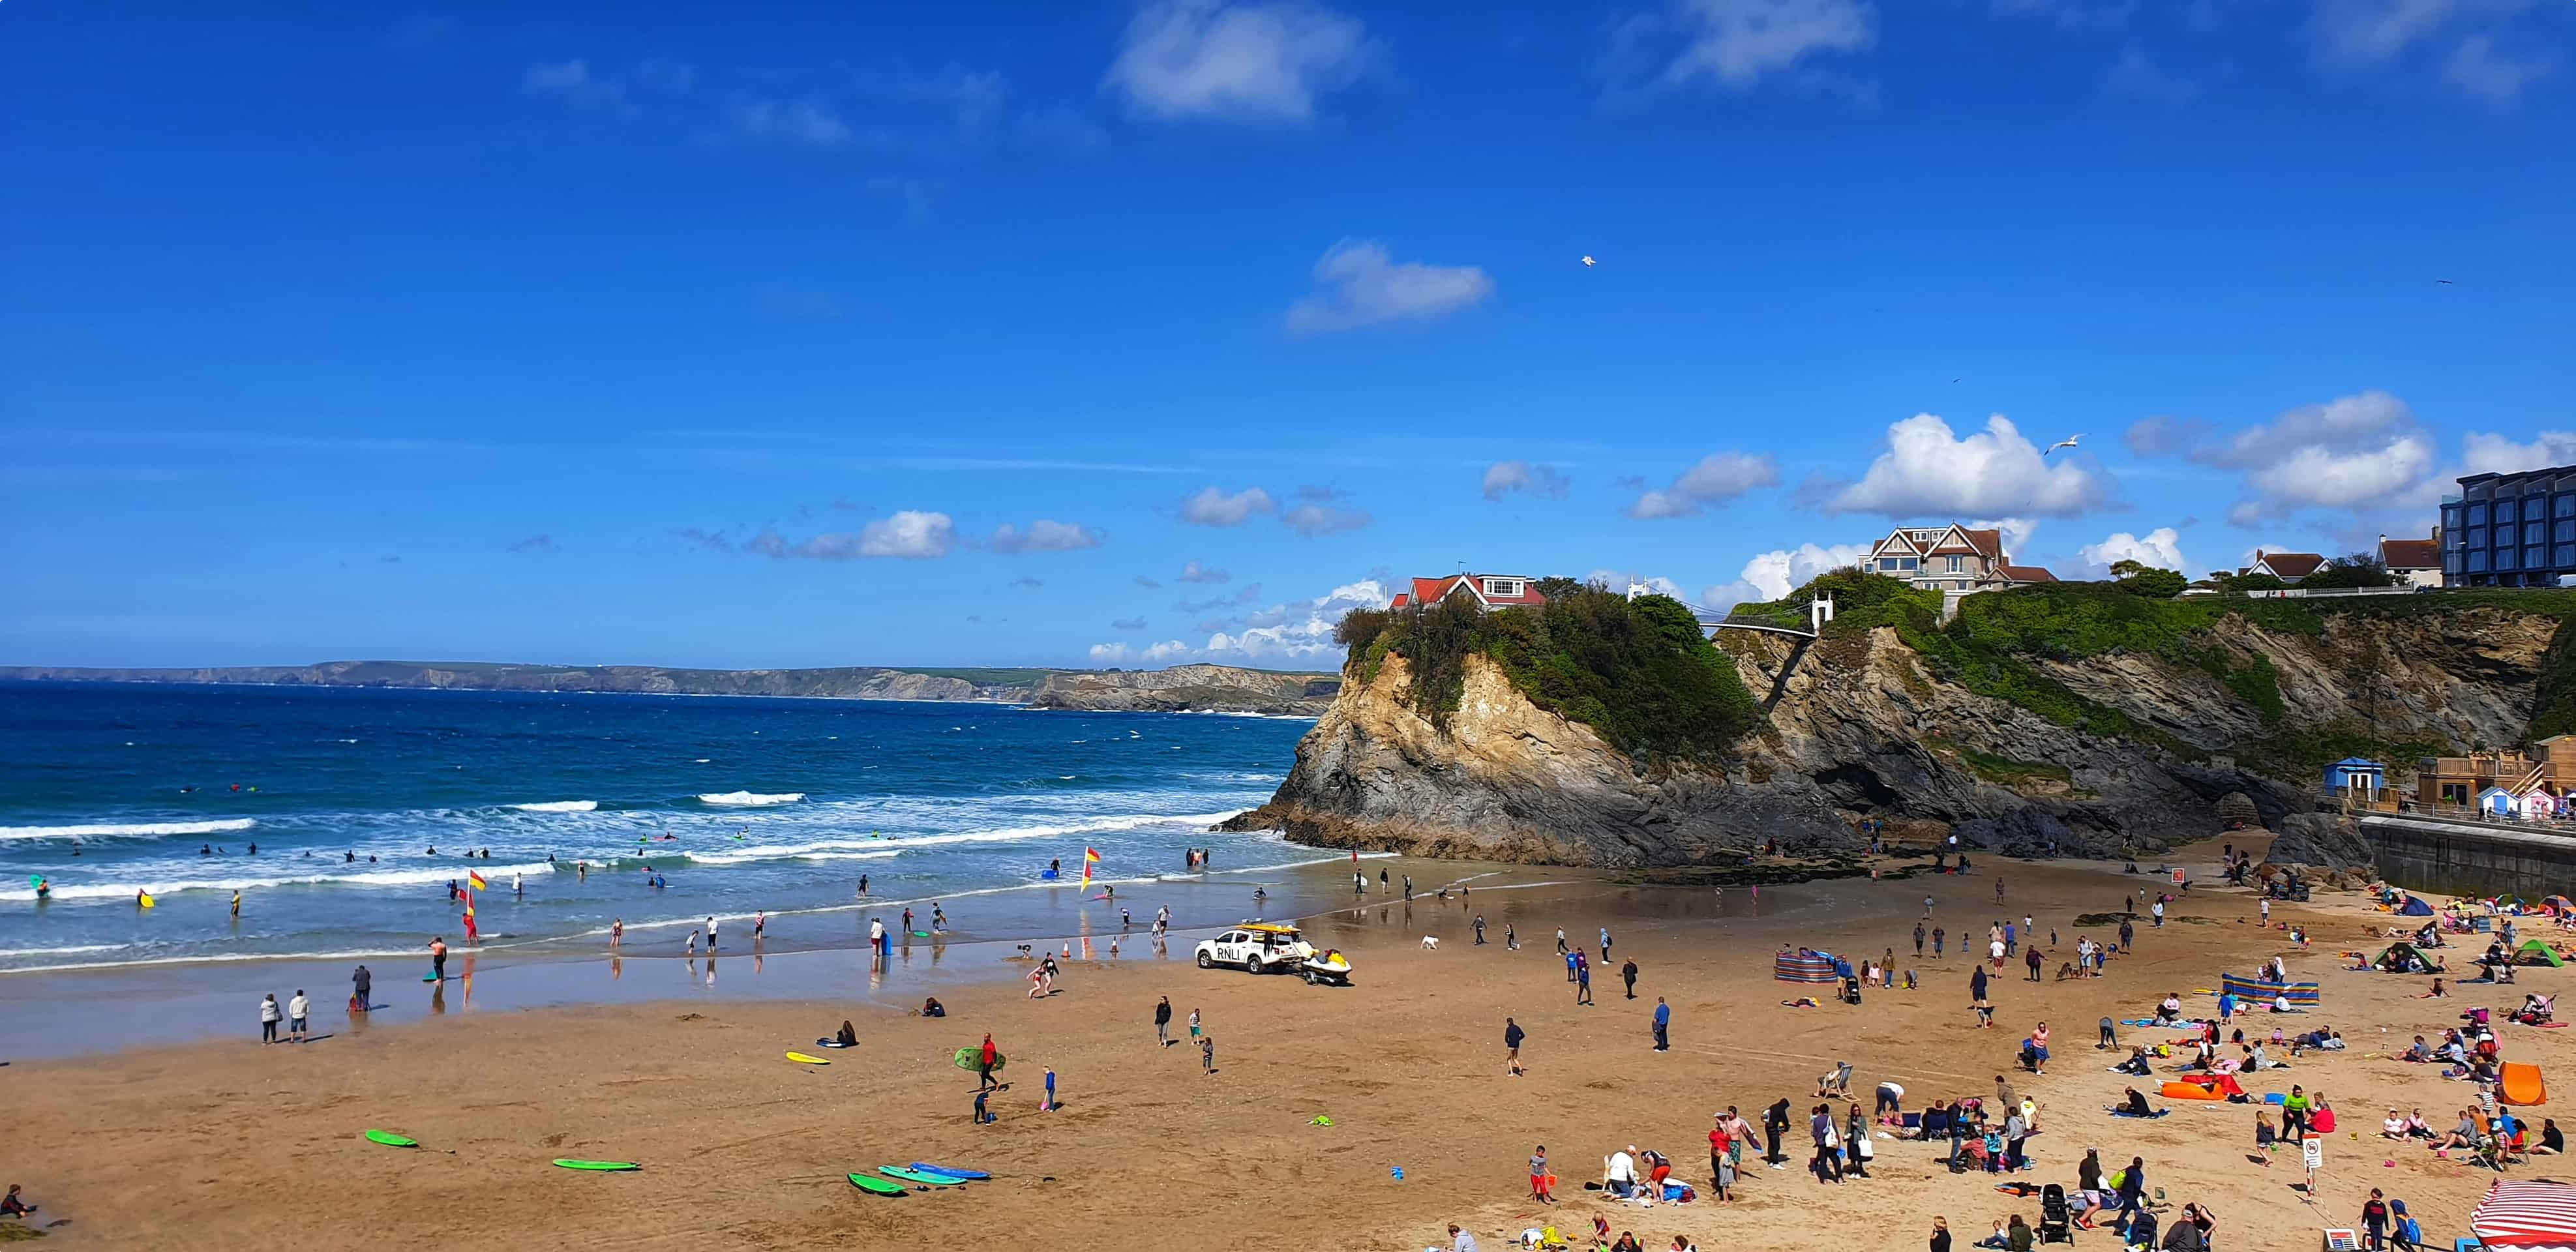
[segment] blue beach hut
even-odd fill
[[[2477,796],[2477,807],[2485,813],[2500,816],[2509,816],[2514,812],[2515,796],[2503,787],[2488,787]]]
[[[2348,757],[2328,765],[2325,769],[2323,782],[2326,789],[2330,791],[2353,789],[2374,793],[2381,790],[2386,767],[2381,763],[2358,757]]]

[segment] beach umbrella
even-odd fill
[[[2576,1252],[2576,1186],[2544,1181],[2499,1181],[2493,1184],[2471,1215],[2471,1228],[2484,1247],[2491,1249],[2515,1249],[2527,1252]]]

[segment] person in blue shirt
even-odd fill
[[[1653,1019],[1654,1050],[1660,1052],[1669,1050],[1668,1033],[1670,1018],[1670,1009],[1664,998],[1659,996]]]

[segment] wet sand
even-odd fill
[[[245,1246],[279,1239],[492,1249],[548,1240],[603,1247],[1443,1247],[1452,1220],[1493,1248],[1545,1216],[1577,1235],[1596,1211],[1658,1250],[1682,1232],[1706,1247],[1918,1247],[1934,1213],[1947,1214],[1963,1249],[2004,1213],[2038,1207],[1994,1192],[1994,1175],[1949,1175],[1931,1146],[1882,1141],[1871,1179],[1824,1187],[1797,1170],[1750,1169],[1737,1201],[1637,1209],[1581,1191],[1605,1154],[1631,1143],[1672,1155],[1679,1177],[1704,1182],[1709,1114],[1732,1103],[1752,1117],[1782,1096],[1803,1112],[1816,1074],[1850,1058],[1861,1100],[1884,1077],[1904,1083],[1910,1110],[1941,1094],[1986,1094],[2034,1020],[2053,1024],[2057,1058],[2045,1077],[2013,1076],[2042,1106],[2033,1181],[2069,1181],[2086,1145],[2119,1163],[2136,1153],[2171,1200],[2213,1204],[2229,1249],[2312,1248],[2322,1225],[2351,1226],[2369,1186],[2406,1199],[2437,1242],[2459,1233],[2487,1175],[2375,1137],[2386,1105],[2419,1106],[2439,1125],[2472,1093],[2384,1054],[2469,1007],[2562,988],[2566,971],[2528,970],[2520,988],[2464,987],[2448,1001],[2413,1000],[2426,980],[2338,971],[2386,920],[2347,895],[2274,912],[2313,927],[2309,953],[2255,928],[2250,894],[2200,886],[2100,980],[2027,984],[2016,961],[1994,978],[1997,1029],[1974,1030],[1958,939],[1982,940],[2000,873],[2013,919],[2027,911],[2071,953],[2076,914],[2103,910],[2148,881],[2092,868],[1986,861],[1973,876],[1764,888],[1758,910],[1747,892],[1581,883],[1367,907],[1317,916],[1311,934],[1353,955],[1357,985],[1344,990],[1191,966],[1179,935],[1169,957],[1071,962],[1051,999],[976,977],[936,989],[952,1015],[929,1021],[841,996],[708,998],[702,987],[641,1004],[473,1011],[351,1031],[335,984],[314,1024],[337,1038],[264,1049],[244,1037],[0,1069],[15,1126],[5,1173],[60,1219],[48,1247]],[[2324,987],[2325,1011],[2288,1022],[2341,1028],[2354,1050],[2310,1056],[2251,1090],[2324,1089],[2340,1114],[2315,1212],[2302,1208],[2294,1150],[2266,1169],[2249,1163],[2253,1108],[2185,1105],[2158,1122],[2115,1121],[2101,1112],[2127,1083],[2091,1045],[2095,1018],[2140,1016],[2168,990],[2188,993],[2276,952]],[[1862,1007],[1782,1008],[1800,989],[1769,978],[1778,943],[1906,953],[1925,893],[1952,939],[1947,958],[1897,961],[1925,978],[1923,991],[1872,991]],[[844,1173],[917,1159],[992,1170],[995,1181],[890,1199],[857,1193]],[[989,1030],[1012,1060],[992,1126],[968,1124],[974,1078],[949,1059]],[[1191,1049],[1154,1047],[1150,1013],[1158,995],[1204,1013],[1220,1072],[1206,1077]],[[1617,940],[1589,1007],[1577,1006],[1552,943],[1556,926],[1587,948],[1605,923]],[[2565,1033],[2505,1026],[2507,1056],[2564,1071]],[[1569,1202],[1548,1214],[1526,1199],[1525,1157],[1546,1143]],[[863,1041],[821,1069],[783,1059],[848,1017]],[[1527,1028],[1527,1078],[1502,1076],[1504,1015]],[[551,1168],[551,1157],[639,1160],[640,1172],[590,1175]],[[1649,1050],[1654,996],[1672,1000],[1674,1051]],[[918,977],[897,967],[878,1000],[917,1003]],[[420,1150],[380,1148],[358,1137],[369,1126],[417,1137]],[[1052,1065],[1065,1107],[1037,1111],[1043,1068]],[[1624,1001],[1614,969],[1634,958],[1639,1000]],[[1492,943],[1473,947],[1469,910],[1485,914]],[[2193,876],[2214,880],[2214,845]],[[1501,947],[1508,920],[1525,947]]]

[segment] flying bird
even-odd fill
[[[1581,264],[1587,267],[1592,267],[1596,265],[1596,261],[1594,257],[1590,255],[1585,255],[1581,257]]]
[[[2437,285],[2454,285],[2453,280],[2443,279],[2441,280],[2437,280]]]
[[[2079,440],[2084,436],[2078,434],[2052,445],[2043,452],[2043,457],[2061,449],[2077,449]]]

